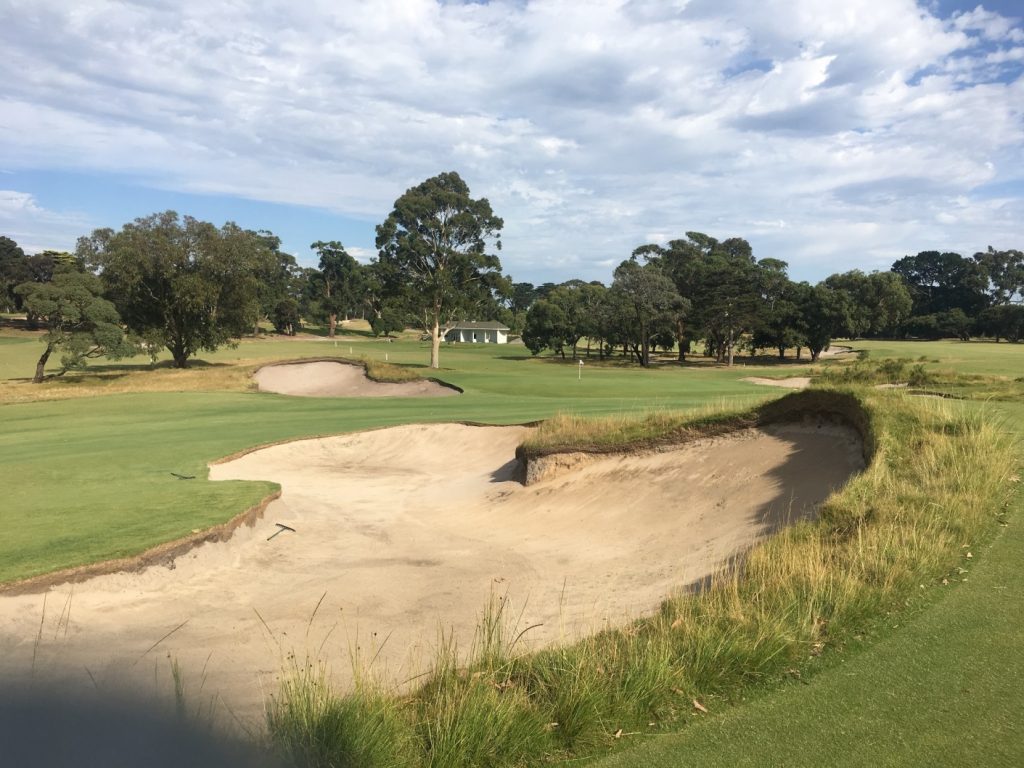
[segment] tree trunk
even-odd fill
[[[335,336],[337,324],[337,313],[330,313],[329,318],[329,338],[334,338]]]
[[[183,343],[176,341],[172,344],[166,346],[171,353],[174,367],[181,369],[187,368],[189,353],[185,348]]]
[[[786,347],[784,346],[779,346],[778,349],[779,354],[779,358],[780,360],[784,360],[785,356],[785,351]]]
[[[817,350],[811,349],[811,362],[817,362],[821,350]]]
[[[37,362],[34,376],[31,383],[40,383],[44,381],[45,377],[45,366],[53,350],[53,345],[48,343],[44,351]]]
[[[431,351],[430,368],[435,369],[439,369],[439,352],[441,339],[439,318],[436,314],[433,320],[431,334]]]

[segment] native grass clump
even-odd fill
[[[902,392],[849,389],[804,392],[744,414],[702,414],[696,421],[741,428],[762,419],[822,403],[857,404],[861,417],[848,419],[863,435],[871,465],[826,502],[817,521],[800,523],[759,544],[700,584],[666,599],[658,613],[619,628],[540,650],[528,650],[522,637],[529,636],[505,598],[496,595],[482,615],[472,648],[461,649],[442,641],[432,667],[415,690],[395,689],[362,673],[353,691],[333,693],[322,675],[293,674],[274,701],[269,717],[271,741],[297,766],[398,766],[525,765],[586,755],[630,736],[679,726],[742,699],[750,690],[809,674],[869,636],[895,613],[906,611],[946,586],[994,527],[1010,498],[1018,452],[1008,432],[983,412],[947,400],[912,398]],[[618,439],[603,442],[590,433],[586,439],[598,450],[641,432],[645,438],[687,430],[681,417],[660,413],[619,431]],[[550,430],[549,437],[564,433],[568,420]]]
[[[884,388],[906,388],[920,394],[928,394],[955,399],[1016,401],[1024,396],[1024,379],[992,374],[964,373],[950,369],[934,367],[938,360],[921,357],[915,360],[907,358],[885,358],[876,360],[864,356],[849,364],[826,366],[815,372],[818,381],[835,386],[852,385],[871,385]]]

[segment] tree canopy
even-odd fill
[[[99,278],[64,264],[56,270],[48,282],[24,282],[15,289],[22,299],[26,310],[34,314],[42,323],[45,331],[41,338],[45,348],[36,365],[33,382],[40,383],[45,379],[45,369],[52,352],[62,350],[61,373],[84,365],[87,359],[103,356],[114,359],[132,354],[136,349],[127,342],[118,314],[113,304],[101,297],[102,285]]]
[[[230,222],[220,227],[187,216],[181,219],[171,210],[135,220],[117,232],[103,228],[79,240],[77,252],[81,259],[98,270],[108,297],[112,300],[128,329],[152,347],[167,347],[177,368],[186,368],[189,359],[199,351],[212,351],[251,330],[260,314],[257,273],[260,264],[268,258],[266,241]]]
[[[494,214],[486,198],[473,199],[466,184],[456,172],[447,172],[431,178],[408,190],[395,201],[393,210],[376,229],[376,242],[387,294],[401,299],[423,322],[432,339],[430,368],[439,368],[440,342],[451,323],[492,298],[496,292],[507,292],[498,256],[486,253],[488,241],[493,240],[498,251],[503,220]]]

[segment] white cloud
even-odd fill
[[[63,250],[79,236],[87,231],[91,222],[82,214],[52,211],[41,206],[32,194],[20,191],[0,189],[0,233],[13,239],[28,254],[50,249]]]
[[[402,190],[439,171],[456,168],[506,221],[503,262],[520,280],[543,274],[608,279],[608,268],[653,234],[670,239],[692,229],[751,238],[757,255],[788,259],[808,276],[892,258],[928,244],[1005,236],[1019,247],[1024,229],[1005,215],[1021,206],[1018,197],[970,202],[978,185],[1013,181],[1024,155],[1021,24],[979,7],[943,21],[909,0],[797,0],[789,4],[742,0],[555,2],[468,4],[407,0],[382,3],[212,3],[195,0],[139,4],[103,0],[70,6],[62,0],[0,1],[0,165],[6,168],[117,172],[158,188],[230,195],[330,209],[369,221],[381,220]]]

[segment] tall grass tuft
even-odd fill
[[[292,765],[313,768],[400,768],[416,764],[409,753],[412,731],[403,715],[401,701],[385,693],[381,688],[362,679],[351,692],[339,696],[332,691],[326,669],[322,663],[299,664],[293,661],[290,673],[282,682],[278,697],[271,700],[267,711],[268,733],[279,754]]]

